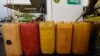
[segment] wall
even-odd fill
[[[89,0],[83,0],[83,6],[88,6],[88,4]]]
[[[2,18],[6,16],[7,16],[7,8],[2,5],[4,4],[6,0],[0,0],[0,18]]]
[[[52,21],[52,20],[57,21],[74,21],[72,20],[76,21],[74,20],[79,17],[82,12],[83,8],[83,6],[86,6],[87,4],[86,0],[81,0],[82,4],[81,2],[81,5],[74,5],[76,6],[71,5],[67,5],[67,0],[62,0],[64,1],[60,0],[61,2],[57,4],[54,4],[52,1],[54,0],[50,1],[52,0],[47,0],[47,20]]]

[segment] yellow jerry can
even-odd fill
[[[44,54],[53,54],[55,50],[55,23],[53,22],[40,22],[39,26],[40,32],[40,40],[41,52]]]
[[[71,50],[71,46],[72,34],[72,24],[70,23],[57,23],[57,27],[56,31],[57,29],[56,36],[56,52],[59,54],[70,54]]]
[[[90,23],[82,22],[78,22],[80,23],[74,23],[74,27],[73,36],[73,46],[72,44],[73,48],[72,46],[72,52],[75,54],[86,54],[88,51],[88,47],[90,34],[90,30],[91,26]]]
[[[19,33],[19,24],[15,23],[4,23],[2,26],[2,30],[4,41],[5,47],[5,51],[7,56],[18,56],[22,55],[21,41],[21,39]]]

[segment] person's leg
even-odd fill
[[[89,6],[87,7],[85,15],[88,15],[93,14],[94,10],[94,8],[95,4],[99,1],[97,0],[90,0]]]

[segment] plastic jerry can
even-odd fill
[[[92,51],[96,49],[97,48],[99,50],[98,48],[100,44],[99,39],[100,26],[100,24],[96,23],[91,23],[91,30],[90,37],[89,41],[90,39],[89,44],[89,51]],[[97,49],[96,51],[98,52]],[[92,54],[94,54],[93,52]]]
[[[72,24],[70,23],[57,23],[57,27],[56,32],[57,30],[56,35],[56,50],[58,54],[70,54],[71,49],[71,45],[72,35]]]
[[[22,39],[22,44],[23,50],[26,56],[29,55],[38,55],[40,51],[40,46],[39,42],[40,44],[39,33],[39,27],[38,23],[22,23],[20,26],[20,31],[22,32],[20,32]]]
[[[41,52],[44,54],[53,54],[55,50],[55,23],[53,22],[40,22],[39,26],[40,32],[40,38]]]
[[[84,22],[80,22],[78,23],[74,23],[74,27],[73,36],[73,43],[72,52],[75,54],[86,54],[88,51],[89,40],[90,32],[91,24],[89,23]]]
[[[5,51],[7,56],[18,56],[22,55],[22,49],[21,42],[21,38],[19,34],[19,23],[4,23],[2,26],[2,30],[4,41],[5,47]]]

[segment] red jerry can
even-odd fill
[[[38,23],[22,23],[20,26],[21,33],[22,41],[22,47],[24,52],[26,56],[29,55],[38,55],[40,50],[40,47],[39,44],[40,46],[39,42],[40,44],[39,40],[40,42],[39,37],[39,28],[38,30],[39,26],[38,28]]]

